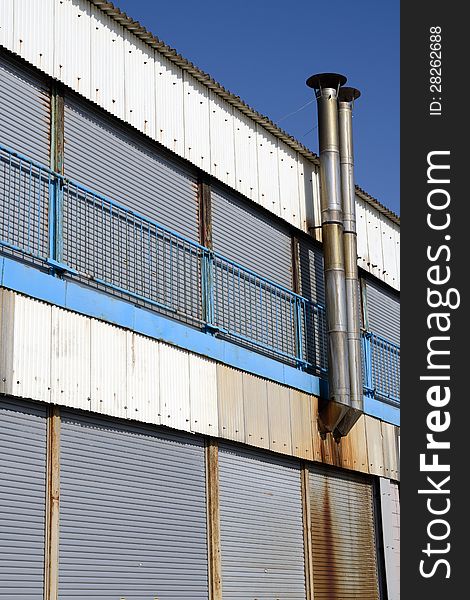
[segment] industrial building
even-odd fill
[[[340,75],[324,74],[308,79],[317,96],[320,125],[319,157],[105,0],[3,0],[0,11],[0,599],[17,600],[353,600],[399,600],[399,347],[400,219],[354,183],[350,119],[357,93]]]

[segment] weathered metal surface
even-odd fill
[[[10,600],[21,600],[27,598],[43,599],[44,590],[44,568],[45,556],[44,549],[46,481],[46,406],[17,400],[9,397],[0,396],[0,470],[1,474],[0,497],[0,597]]]
[[[243,377],[242,372],[231,368],[221,364],[217,364],[217,383],[218,403],[219,425],[219,436],[222,438],[241,442],[245,442],[245,426],[244,413],[243,390]]]
[[[234,136],[236,179],[236,189],[245,196],[258,203],[258,181],[257,158],[257,147],[256,124],[240,112],[234,109]]]
[[[387,598],[390,600],[400,600],[400,502],[398,485],[394,482],[384,478],[380,478],[380,501],[382,520],[383,543],[385,566],[385,576],[387,588]]]
[[[300,229],[301,225],[301,216],[297,167],[298,157],[295,151],[280,144],[278,148],[279,191],[280,195],[280,217],[292,224]]]
[[[269,431],[269,446],[272,451],[290,455],[292,451],[290,421],[290,389],[267,380],[267,395],[268,409]]]
[[[127,385],[125,410],[124,414],[127,418],[157,425],[161,424],[160,397],[160,383],[159,352],[160,344],[143,336],[127,331],[127,368],[126,379]]]
[[[365,473],[369,473],[369,469],[365,423],[365,417],[361,416],[349,432],[347,436],[341,438],[342,454],[342,467]]]
[[[218,440],[210,439],[206,441],[205,453],[206,465],[206,493],[207,515],[208,557],[209,600],[222,600],[222,577],[221,554],[220,511],[219,470],[219,463],[218,459],[219,451]]]
[[[161,424],[185,431],[190,431],[191,427],[190,400],[189,353],[172,346],[165,344],[160,344],[160,400]]]
[[[307,464],[303,463],[301,467],[301,486],[302,506],[304,545],[305,578],[306,590],[306,600],[314,600],[313,560],[312,532],[311,509],[310,487],[309,476],[309,470]]]
[[[184,97],[185,134],[184,139],[185,151],[184,156],[191,162],[207,172],[210,171],[211,159],[211,139],[208,134],[209,128],[209,90],[190,75],[186,73],[184,77],[183,93]]]
[[[180,156],[184,156],[184,138],[185,134],[184,119],[183,71],[173,63],[157,52],[155,54],[155,86],[156,108],[156,139],[168,148],[175,152]]]
[[[236,187],[235,182],[235,166],[234,133],[233,107],[211,91],[209,105],[210,109],[209,113],[210,135],[210,161],[211,159],[210,173],[219,180],[232,187]]]
[[[28,0],[14,0],[13,7],[14,14],[13,23],[13,51],[48,74],[52,75],[53,65],[54,43],[54,13],[56,0],[44,0],[32,3]]]
[[[383,444],[384,468],[384,473],[386,477],[395,480],[399,480],[398,456],[398,452],[396,436],[396,427],[393,425],[385,422],[381,422],[381,428]]]
[[[269,449],[268,401],[267,394],[267,384],[266,380],[244,372],[242,377],[243,385],[243,400],[245,427],[245,443],[256,447]]]
[[[189,354],[189,387],[190,401],[191,431],[215,437],[219,435],[217,395],[217,366],[215,362],[194,354]]]
[[[58,406],[50,406],[47,415],[47,460],[46,483],[46,512],[45,535],[45,549],[44,600],[58,600],[58,577],[59,543],[60,501],[60,429],[61,423],[60,410]]]
[[[328,600],[342,598],[359,598],[363,600],[379,600],[379,592],[378,585],[372,481],[368,478],[347,472],[339,472],[321,467],[312,467],[309,474],[310,488],[313,559],[314,600]]]
[[[291,416],[290,420],[292,440],[292,452],[294,456],[308,460],[312,460],[314,455],[313,448],[312,421],[312,397],[299,391],[290,389],[290,406]]]
[[[367,446],[369,465],[369,472],[374,475],[384,476],[385,472],[383,443],[381,423],[378,419],[365,415],[365,425],[367,442]]]
[[[262,127],[257,125],[257,147],[258,183],[259,192],[258,199],[258,203],[271,212],[279,216],[281,212],[280,207],[278,159],[277,155],[278,151],[277,144],[278,140],[273,135],[269,133]]]

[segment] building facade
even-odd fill
[[[363,413],[345,437],[319,430],[318,414],[328,401],[328,335],[320,197],[319,158],[109,3],[98,0],[7,0],[0,6],[0,507],[0,598],[33,600],[102,599],[310,600],[356,598],[363,600],[399,599],[399,219],[360,188],[356,188],[363,386]]]

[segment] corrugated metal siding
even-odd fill
[[[5,145],[45,165],[49,166],[50,126],[50,96],[48,84],[37,76],[27,65],[7,56],[4,52],[0,50],[0,142]]]
[[[291,240],[288,228],[280,225],[248,203],[221,188],[214,186],[212,190],[212,230],[214,250],[260,275],[292,289],[292,261]]]
[[[121,425],[109,420],[64,412],[61,430],[61,525],[59,571],[59,587],[61,600],[81,598],[117,600],[153,599],[208,600],[204,447],[199,438],[174,433],[156,434],[154,429],[129,425]]]
[[[319,467],[312,467],[309,472],[311,512],[311,521],[313,556],[314,594],[316,600],[345,600],[350,599],[379,600],[379,596],[372,483],[368,478],[349,473],[341,473]]]
[[[196,176],[180,162],[167,156],[149,143],[148,145],[124,126],[112,121],[93,106],[72,95],[67,95],[65,107],[65,171],[66,175],[102,194],[196,241],[198,240],[198,210]]]
[[[387,596],[388,600],[400,600],[400,501],[398,483],[380,477],[381,506],[383,539],[385,566],[385,572],[387,587]]]
[[[220,444],[219,460],[222,580],[224,600],[304,600],[306,596],[304,562],[300,470],[297,462],[270,455]]]
[[[369,330],[379,335],[396,344],[400,345],[400,300],[398,296],[378,283],[368,279],[366,280],[367,300],[367,318]]]
[[[0,497],[0,599],[9,600],[17,598],[23,600],[42,600],[44,581],[44,541],[45,519],[46,476],[46,407],[2,397],[0,401],[0,470],[1,474]]]

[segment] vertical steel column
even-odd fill
[[[215,283],[214,279],[215,275],[214,270],[214,258],[212,252],[213,245],[212,238],[212,217],[211,186],[209,181],[203,176],[199,182],[199,223],[200,243],[209,250],[202,251],[201,262],[201,278],[202,310],[203,318],[208,332],[213,333],[216,329],[214,326],[214,287]]]
[[[363,391],[360,330],[360,306],[359,283],[357,260],[357,244],[354,172],[353,138],[352,133],[352,110],[354,101],[361,96],[359,90],[351,87],[342,87],[339,92],[339,109],[338,114],[342,202],[344,230],[343,237],[345,264],[348,352],[350,384],[350,399],[351,409],[337,427],[337,436],[346,435],[359,417],[363,410]]]
[[[306,591],[306,600],[314,600],[313,560],[313,553],[311,529],[310,493],[309,482],[309,471],[307,463],[301,463],[301,488],[302,500],[303,522],[304,552]]]
[[[327,324],[328,329],[329,385],[329,402],[321,409],[319,417],[321,425],[326,431],[333,431],[350,408],[350,391],[348,354],[345,267],[343,239],[343,215],[341,198],[338,120],[338,93],[340,86],[346,82],[346,78],[340,74],[325,73],[312,76],[307,81],[307,85],[315,89],[317,98],[320,159],[320,181],[322,232],[323,237]]]
[[[218,443],[215,439],[209,438],[206,442],[205,452],[206,464],[206,487],[207,509],[208,568],[209,580],[209,600],[222,600],[222,582],[220,536],[220,516],[219,483]]]
[[[45,575],[44,579],[45,585],[44,600],[58,600],[58,572],[59,550],[59,531],[60,485],[60,409],[56,406],[49,406],[48,410],[47,429],[47,452],[46,497],[45,564]]]
[[[53,82],[51,90],[51,113],[50,136],[50,168],[61,175],[64,173],[64,93],[63,88],[59,83]],[[62,180],[55,178],[50,184],[49,195],[49,258],[52,264],[62,262],[63,240],[62,197],[63,199]]]

